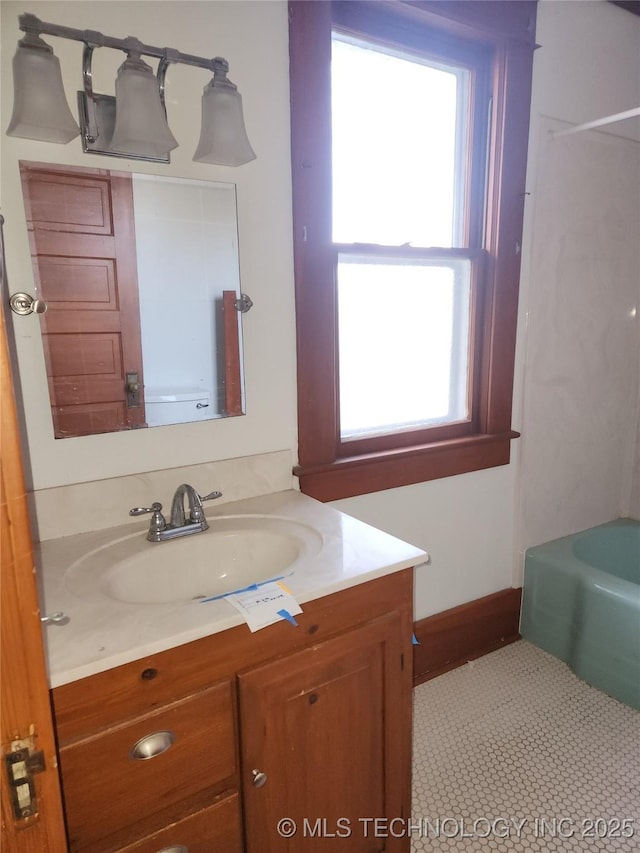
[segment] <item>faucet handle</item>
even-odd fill
[[[214,491],[202,497],[197,491],[195,495],[197,499],[191,507],[190,516],[190,523],[206,523],[204,512],[202,505],[204,501],[215,499],[221,497],[223,494],[219,491]]]
[[[154,502],[150,508],[142,507],[135,507],[130,510],[129,513],[130,516],[138,516],[149,513],[160,513],[162,509],[162,504],[158,502]]]
[[[162,504],[158,502],[154,502],[149,508],[143,507],[134,507],[129,512],[129,516],[138,516],[149,513],[152,513],[152,518],[150,524],[149,534],[162,531],[166,529],[166,521],[161,511],[162,509]]]

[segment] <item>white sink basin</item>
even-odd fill
[[[224,594],[261,582],[290,575],[301,561],[318,553],[322,545],[322,536],[311,527],[299,522],[273,516],[241,515],[209,519],[210,530],[158,543],[149,543],[139,531],[116,540],[83,556],[67,569],[65,580],[68,590],[77,596],[93,598],[102,597],[129,604],[156,604],[181,603]]]

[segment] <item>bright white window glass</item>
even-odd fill
[[[340,432],[342,440],[347,440],[462,421],[468,418],[469,318],[470,302],[470,264],[468,260],[437,262],[426,260],[403,260],[340,255],[337,272],[339,332]]]
[[[432,247],[460,246],[462,238],[464,172],[469,74],[465,69],[447,67],[362,42],[334,33],[332,44],[332,120],[333,242]]]

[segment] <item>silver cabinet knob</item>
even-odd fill
[[[156,853],[189,853],[189,848],[183,845],[173,845],[168,847],[163,848]]]
[[[251,771],[252,779],[252,784],[257,788],[264,786],[267,780],[267,774],[258,770],[259,769],[254,769]]]
[[[131,748],[130,757],[137,760],[146,760],[160,755],[168,750],[174,742],[175,736],[173,732],[169,731],[158,731],[142,738]]]

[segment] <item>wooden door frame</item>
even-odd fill
[[[43,643],[18,422],[5,322],[6,282],[3,253],[0,252],[0,383],[0,470],[1,520],[0,541],[2,557],[0,571],[0,739],[4,756],[13,740],[27,740],[44,753],[45,770],[34,777],[37,801],[37,814],[18,820],[14,818],[4,760],[0,768],[1,828],[1,845],[14,853],[58,853],[67,849],[56,750]]]

